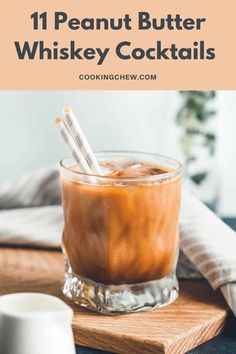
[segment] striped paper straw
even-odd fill
[[[76,117],[70,107],[65,107],[63,111],[64,117],[64,121],[68,127],[73,138],[76,144],[84,157],[84,158],[92,172],[97,175],[103,175],[103,174],[96,158],[83,132],[80,126]]]
[[[84,172],[90,174],[92,174],[92,172],[87,163],[84,157],[80,151],[78,150],[77,146],[69,132],[67,128],[60,117],[57,117],[55,121],[63,139],[71,151],[74,158],[80,169]]]

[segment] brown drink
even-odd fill
[[[63,235],[63,248],[73,276],[107,286],[118,286],[124,284],[139,284],[164,279],[173,273],[178,252],[178,218],[180,199],[180,171],[161,161],[149,161],[155,158],[145,160],[143,153],[139,160],[128,156],[120,158],[116,155],[99,161],[105,173],[105,177],[93,177],[77,172],[75,166],[69,164],[62,174],[61,184],[65,223]]]

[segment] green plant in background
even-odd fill
[[[182,105],[177,114],[176,121],[177,119],[177,124],[183,128],[183,133],[181,137],[180,142],[183,151],[185,162],[184,160],[186,174],[192,181],[194,184],[200,185],[207,176],[208,172],[205,170],[192,174],[190,172],[192,164],[196,161],[198,157],[196,154],[196,148],[207,149],[209,155],[213,156],[215,152],[216,140],[215,134],[208,129],[208,123],[215,115],[216,111],[209,108],[209,104],[216,96],[216,91],[180,91],[183,101]]]

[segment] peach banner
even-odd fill
[[[0,89],[39,90],[68,90],[83,89],[90,90],[107,89],[111,90],[152,89],[179,89],[207,89],[236,89],[236,72],[235,68],[236,46],[234,45],[236,4],[235,0],[218,1],[208,0],[104,0],[59,0],[55,1],[41,0],[9,0],[2,5],[2,15],[0,24],[1,42]],[[111,29],[112,26],[121,26],[121,29]],[[156,26],[164,26],[164,29],[157,29]]]

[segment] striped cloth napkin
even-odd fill
[[[227,226],[201,202],[187,191],[185,189],[182,194],[182,203],[180,215],[180,254],[177,271],[178,278],[198,278],[202,276],[206,278],[214,289],[220,289],[232,310],[236,316],[236,233]],[[62,209],[60,205],[59,176],[57,166],[51,166],[27,174],[0,187],[0,244],[7,244],[28,245],[38,247],[60,248],[63,220]]]
[[[33,171],[7,183],[0,188],[0,244],[10,244],[25,245],[41,247],[49,247],[60,248],[61,234],[63,224],[63,216],[60,204],[59,170],[57,166],[50,166]]]
[[[183,189],[182,197],[182,201],[180,217],[180,247],[183,252],[196,267],[201,274],[206,278],[211,285],[213,289],[220,289],[224,296],[228,304],[236,317],[236,233],[224,223],[210,210],[199,200],[187,191]]]

